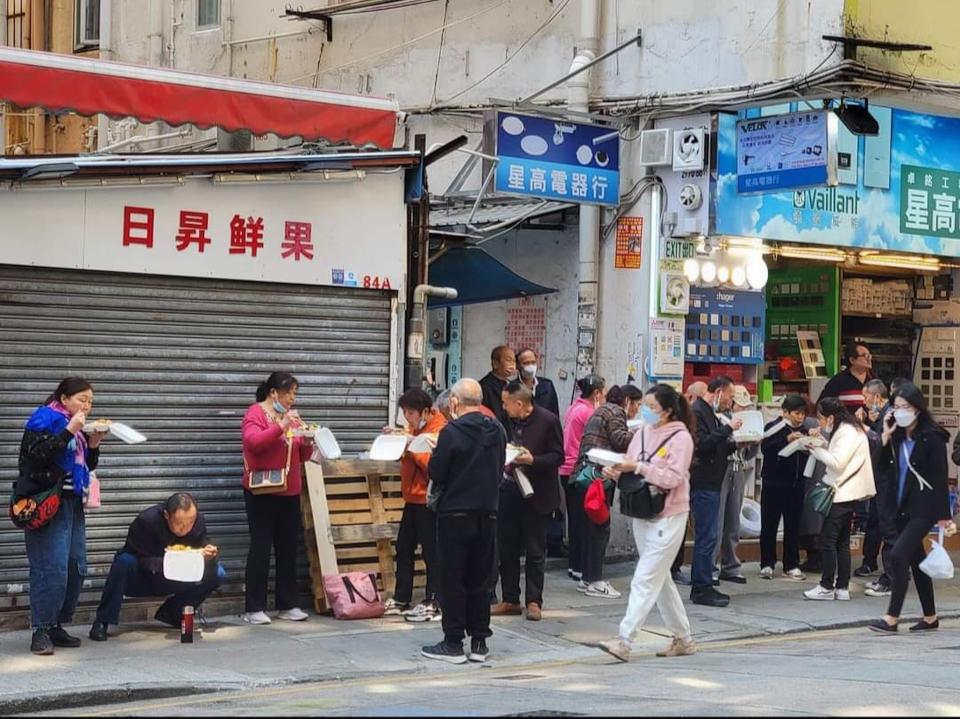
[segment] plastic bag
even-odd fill
[[[933,541],[931,550],[923,561],[919,564],[919,568],[926,574],[933,579],[951,579],[954,575],[954,567],[948,553],[943,547],[944,535],[944,529],[940,527],[939,534],[939,541]]]

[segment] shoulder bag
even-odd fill
[[[248,487],[250,492],[254,494],[274,494],[286,491],[287,487],[287,477],[289,472],[293,446],[293,438],[289,438],[287,455],[285,467],[281,469],[255,470],[250,469],[244,456],[244,467],[248,477]]]
[[[643,476],[636,473],[623,473],[620,478],[618,484],[620,492],[620,510],[623,515],[634,518],[643,519],[652,519],[659,515],[664,509],[667,492],[650,484]],[[656,455],[680,431],[678,430],[661,442],[648,456],[641,445],[641,456],[645,462]],[[645,441],[642,435],[641,442]]]
[[[863,467],[867,460],[863,460],[855,471],[850,474],[843,482],[839,482],[835,485],[831,485],[819,480],[810,491],[808,498],[808,502],[811,509],[826,518],[831,511],[837,489],[848,481],[857,474]]]

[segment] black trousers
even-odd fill
[[[394,595],[396,601],[405,604],[410,603],[412,597],[415,566],[415,556],[417,545],[421,547],[422,554],[426,567],[426,579],[425,600],[435,600],[437,595],[436,514],[425,505],[405,503],[396,541],[396,581]]]
[[[924,616],[931,616],[936,614],[933,583],[930,577],[920,570],[919,565],[927,555],[922,541],[936,521],[931,517],[922,517],[912,518],[908,515],[901,513],[896,518],[898,536],[890,554],[890,565],[885,567],[891,578],[891,595],[887,613],[895,618],[900,616],[908,585],[911,571],[921,604]]]
[[[498,517],[498,531],[499,561],[502,601],[508,603],[520,603],[520,558],[523,553],[526,558],[524,567],[525,583],[524,599],[527,604],[532,602],[542,606],[546,556],[546,534],[549,515],[542,515],[535,512],[531,503],[523,498],[517,485],[511,481],[502,481],[500,488],[500,509]]]
[[[440,570],[440,601],[442,613],[442,627],[446,641],[460,644],[465,634],[477,639],[491,636],[488,593],[490,578],[496,565],[495,542],[497,527],[497,514],[481,512],[459,512],[439,515],[437,519],[437,545]]]
[[[611,527],[610,520],[600,525],[596,524],[589,519],[583,509],[583,504],[587,489],[576,490],[577,500],[582,516],[580,529],[581,559],[580,565],[583,581],[588,583],[601,581],[603,577],[604,560],[611,533]],[[612,506],[615,489],[614,484],[606,492],[607,507]]]
[[[894,483],[888,480],[878,479],[876,483],[876,496],[870,500],[868,520],[863,552],[863,564],[875,570],[878,566],[878,558],[882,549],[883,573],[880,579],[885,584],[890,585],[890,571],[891,553],[898,537],[897,526],[896,490]]]
[[[267,601],[271,548],[275,558],[275,603],[278,610],[290,609],[298,606],[299,600],[296,578],[296,553],[301,530],[300,496],[256,495],[244,489],[244,496],[250,540],[245,573],[245,607],[247,612],[264,611],[267,607]]]
[[[573,485],[569,485],[569,477],[560,477],[561,483],[564,493],[567,524],[568,568],[575,572],[582,572],[582,525],[586,520],[582,505],[582,497],[578,503],[578,493]]]
[[[851,573],[851,555],[849,543],[851,531],[851,522],[858,502],[833,503],[830,514],[825,518],[820,537],[820,547],[822,571],[820,583],[825,589],[848,589]]]
[[[760,541],[761,567],[775,567],[777,559],[777,534],[780,521],[783,517],[784,530],[783,537],[783,571],[785,572],[799,567],[800,562],[799,551],[799,539],[800,521],[804,506],[805,495],[803,482],[792,485],[764,484],[761,493],[761,530]]]

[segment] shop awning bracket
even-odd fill
[[[333,18],[328,14],[321,11],[314,11],[299,9],[294,10],[288,7],[285,11],[284,15],[295,17],[299,19],[318,20],[323,22],[327,42],[333,42]]]

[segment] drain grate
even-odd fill
[[[545,678],[545,675],[529,674],[517,674],[513,675],[509,675],[497,677],[495,678],[499,680],[510,681],[518,681],[531,680],[536,679]]]

